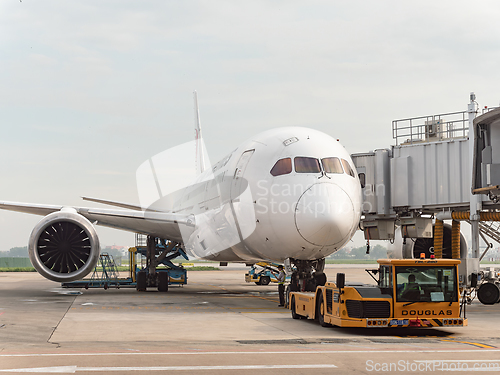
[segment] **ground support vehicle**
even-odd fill
[[[357,327],[377,328],[388,327],[433,327],[466,326],[467,322],[465,315],[465,299],[460,300],[458,269],[459,259],[378,259],[379,269],[368,270],[378,285],[353,284],[345,285],[345,274],[338,273],[336,283],[328,282],[323,286],[318,286],[315,292],[290,292],[290,307],[293,319],[317,319],[322,326]]]
[[[107,253],[103,253],[99,255],[98,262],[93,271],[90,278],[60,284],[64,288],[102,288],[107,289],[111,287],[118,288],[121,286],[128,286],[132,280],[119,278],[119,273],[115,262],[112,256]]]
[[[251,266],[253,267],[245,274],[245,282],[253,282],[258,285],[267,285],[272,282],[277,283],[278,281],[276,275],[280,271],[276,268],[280,265],[278,263],[266,262],[259,262]],[[285,280],[290,281],[290,276],[287,276]]]
[[[145,245],[139,244],[135,247],[129,249],[129,277],[125,278],[120,278],[119,273],[111,255],[105,253],[100,255],[98,262],[90,278],[69,282],[65,282],[60,285],[64,288],[105,288],[135,287],[139,291],[146,291],[148,287],[157,287],[159,292],[167,292],[169,285],[182,285],[187,284],[187,270],[181,265],[177,265],[172,262],[173,259],[180,255],[187,259],[187,256],[180,247],[169,246],[164,240],[156,238],[151,238]],[[139,267],[136,262],[136,253],[142,254],[141,259],[147,261]]]

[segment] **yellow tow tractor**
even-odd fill
[[[293,319],[317,319],[322,326],[357,327],[377,328],[388,327],[445,327],[466,326],[465,309],[465,300],[460,302],[458,267],[460,260],[452,259],[420,259],[378,259],[379,269],[367,270],[377,283],[377,285],[345,284],[345,274],[338,272],[336,283],[328,282],[323,286],[318,286],[315,292],[290,292],[289,300]]]

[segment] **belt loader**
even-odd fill
[[[316,292],[290,292],[289,305],[294,319],[316,319],[323,326],[382,328],[387,327],[445,327],[466,326],[465,309],[465,300],[460,302],[458,267],[460,260],[452,259],[429,259],[378,259],[379,269],[368,270],[378,285],[345,285],[345,274],[338,273],[336,283],[328,282],[323,286],[317,286]]]

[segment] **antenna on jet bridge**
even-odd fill
[[[203,140],[202,139],[199,110],[198,106],[197,93],[196,91],[193,92],[194,96],[195,116],[195,140],[196,154],[195,158],[196,162],[196,170],[198,175],[204,172],[206,168],[205,164],[204,153],[205,153]]]

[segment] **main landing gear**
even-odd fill
[[[171,260],[181,255],[187,260],[189,259],[178,243],[155,237],[136,234],[136,247],[137,251],[146,256],[146,263],[145,267],[137,272],[137,280],[136,287],[137,291],[146,291],[148,287],[157,287],[159,292],[167,292],[169,288],[169,284],[187,284],[187,271],[181,266],[177,266]],[[163,264],[166,268],[158,268],[159,264]]]

